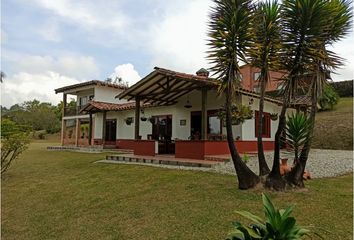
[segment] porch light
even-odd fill
[[[191,103],[190,102],[188,98],[187,101],[185,105],[184,104],[185,109],[186,107],[187,109],[192,107]]]
[[[254,101],[253,97],[252,99],[251,97],[249,100],[249,105],[252,105]]]

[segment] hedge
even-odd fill
[[[347,81],[343,81],[333,82],[329,84],[333,87],[340,97],[353,97],[353,80],[345,80]]]

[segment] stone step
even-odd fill
[[[203,160],[192,160],[188,159],[184,160],[178,159],[178,160],[168,157],[165,159],[158,159],[154,158],[144,157],[117,155],[107,155],[105,160],[118,161],[125,162],[146,163],[153,164],[172,165],[176,166],[197,167],[212,168],[210,167],[214,164],[212,163],[207,163],[209,162],[202,163]]]

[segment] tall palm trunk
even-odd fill
[[[226,119],[226,123],[227,139],[232,159],[236,172],[238,180],[239,189],[248,189],[254,187],[259,181],[259,177],[250,170],[247,166],[242,160],[235,146],[233,134],[232,129],[232,113],[231,109],[232,103],[232,89],[229,83],[229,86],[225,90],[226,99],[225,103]]]
[[[315,122],[315,118],[317,111],[317,103],[318,101],[316,89],[314,87],[311,94],[311,105],[310,118],[309,116],[310,122],[310,126],[308,135],[305,143],[301,151],[300,156],[297,162],[290,172],[286,175],[286,180],[289,185],[293,185],[299,187],[304,187],[303,176],[308,158],[312,142],[314,126]]]
[[[283,190],[285,189],[286,182],[282,177],[280,173],[280,151],[281,137],[285,129],[286,123],[286,112],[288,104],[288,101],[286,97],[279,116],[279,121],[278,128],[275,135],[274,144],[274,154],[272,170],[271,171],[267,177],[265,185],[268,189]]]
[[[262,73],[261,86],[261,94],[259,104],[258,126],[257,142],[258,150],[259,176],[264,176],[270,172],[270,170],[266,162],[264,152],[263,145],[263,141],[262,137],[263,133],[263,121],[264,101],[265,91],[268,74],[264,74],[264,72]]]

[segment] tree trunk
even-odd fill
[[[282,177],[280,173],[280,151],[281,137],[286,125],[286,112],[288,103],[287,99],[283,104],[280,116],[279,117],[279,122],[277,131],[275,135],[274,146],[274,156],[272,169],[268,176],[267,177],[265,184],[266,188],[273,189],[279,191],[281,191],[285,189],[286,182],[285,181]]]
[[[266,74],[262,74],[263,76],[261,80],[261,94],[259,104],[258,126],[257,142],[258,152],[259,173],[259,176],[263,176],[268,174],[270,171],[265,159],[263,145],[262,137],[263,131],[263,119],[264,103],[265,89],[267,80],[267,76]]]
[[[255,187],[259,183],[260,179],[256,174],[252,172],[242,160],[238,153],[234,143],[234,139],[232,129],[232,114],[231,110],[232,102],[232,89],[229,85],[226,89],[226,100],[225,102],[226,120],[227,140],[234,167],[235,167],[236,172],[238,180],[239,189],[247,189]]]
[[[308,135],[305,143],[304,146],[301,151],[300,156],[294,168],[290,171],[286,177],[287,183],[290,185],[298,187],[305,187],[303,180],[303,176],[305,169],[312,142],[314,126],[315,122],[315,118],[317,110],[317,96],[316,91],[313,90],[312,96],[311,99],[312,99],[310,117],[310,127]]]

